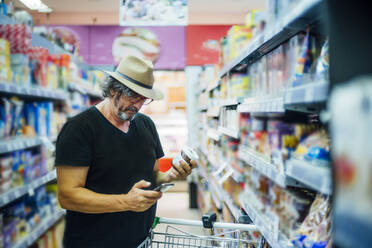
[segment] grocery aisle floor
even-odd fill
[[[193,220],[201,220],[201,212],[197,209],[189,209],[189,196],[187,192],[168,192],[163,194],[163,197],[159,200],[158,205],[157,212],[157,216],[161,217],[174,218],[188,219]],[[175,226],[178,228],[182,229],[182,230],[193,234],[202,235],[204,234],[203,229],[198,227],[180,226]],[[158,225],[155,231],[158,232],[165,232],[166,228],[166,225]]]

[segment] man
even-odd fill
[[[122,60],[115,72],[106,72],[110,75],[102,89],[105,99],[97,105],[78,115],[67,122],[59,134],[56,147],[56,162],[59,193],[59,201],[62,207],[67,209],[64,248],[96,248],[135,247],[145,239],[152,224],[156,210],[156,202],[163,194],[152,190],[157,184],[187,177],[195,166],[196,162],[192,161],[192,166],[182,162],[173,165],[169,173],[163,174],[158,171],[158,159],[164,155],[155,126],[150,118],[138,112],[143,105],[162,98],[162,93],[152,87],[154,82],[152,64],[133,56],[128,56]]]

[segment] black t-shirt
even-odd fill
[[[155,126],[150,118],[142,114],[138,113],[131,122],[128,133],[124,133],[109,122],[96,107],[91,107],[86,111],[69,120],[64,126],[57,139],[55,165],[88,166],[89,168],[85,187],[97,193],[110,194],[127,194],[134,184],[142,179],[152,183],[151,189],[156,186],[156,182],[153,170],[155,161],[164,155]],[[156,204],[145,212],[138,212],[126,211],[114,213],[89,214],[67,210],[64,243],[65,248],[98,248],[135,247],[145,239],[155,216]]]

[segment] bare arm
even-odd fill
[[[106,213],[124,211],[130,211],[143,212],[152,206],[161,196],[160,192],[145,190],[141,189],[150,186],[150,183],[143,181],[143,180],[135,184],[127,194],[103,194],[97,193],[85,188],[86,179],[89,167],[57,166],[57,177],[59,193],[58,198],[61,206],[66,209],[86,213]]]

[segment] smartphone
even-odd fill
[[[164,183],[160,185],[153,190],[158,191],[165,193],[163,192],[165,192],[169,190],[170,188],[174,186],[174,183]]]

